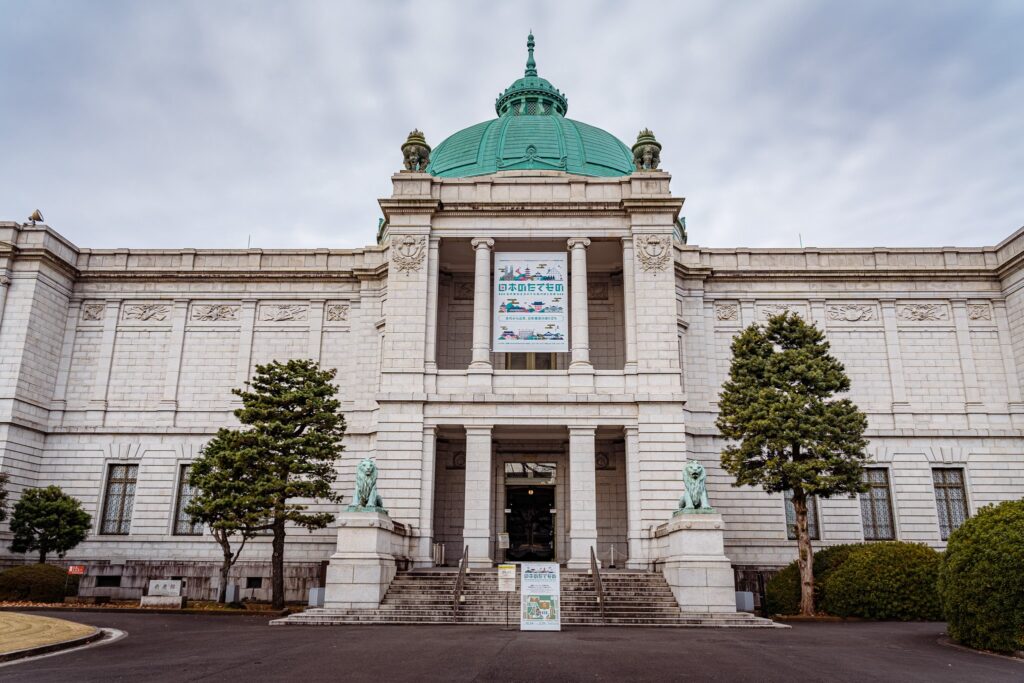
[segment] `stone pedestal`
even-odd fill
[[[734,574],[730,560],[724,555],[724,524],[720,515],[716,513],[691,513],[677,512],[672,519],[655,530],[655,537],[660,557],[658,563],[682,610],[690,612],[736,612],[736,603]]]
[[[324,606],[328,608],[373,609],[378,607],[397,571],[396,556],[405,556],[406,537],[397,531],[389,516],[380,512],[345,512],[338,515],[339,524],[337,550],[331,557],[327,569]]]

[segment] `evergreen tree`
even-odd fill
[[[341,497],[333,492],[332,485],[336,477],[335,465],[343,449],[341,442],[345,432],[345,423],[332,381],[336,370],[323,370],[312,360],[290,360],[284,363],[276,361],[256,367],[256,373],[245,390],[233,390],[244,405],[234,413],[244,427],[244,449],[251,449],[257,466],[252,487],[253,494],[266,506],[267,523],[272,533],[272,603],[276,609],[284,608],[284,550],[287,524],[291,523],[310,530],[326,527],[335,517],[327,512],[307,512],[308,507],[295,499],[317,499],[338,502]]]
[[[222,550],[223,556],[220,572],[219,602],[225,602],[230,571],[240,556],[248,540],[261,531],[270,528],[268,517],[273,501],[262,493],[261,481],[263,477],[259,453],[253,446],[249,433],[224,428],[205,446],[200,456],[189,468],[189,483],[197,490],[184,510],[193,520],[207,525]],[[234,535],[240,535],[240,543],[237,549],[232,548]]]
[[[801,614],[814,614],[813,573],[813,554],[807,526],[808,497],[825,498],[864,491],[861,479],[867,441],[862,437],[868,423],[865,416],[849,398],[834,399],[834,394],[849,391],[850,382],[841,363],[829,353],[829,345],[822,332],[795,314],[784,313],[770,318],[764,328],[754,324],[742,331],[731,343],[733,356],[728,379],[724,384],[719,401],[720,413],[715,425],[732,443],[721,452],[722,467],[737,479],[733,485],[759,485],[769,494],[791,490],[795,516],[801,586]]]
[[[14,507],[10,527],[13,537],[10,549],[15,553],[39,552],[39,564],[45,564],[48,553],[56,552],[60,558],[86,538],[91,524],[91,516],[85,512],[78,500],[66,494],[57,485],[44,488],[26,489]]]
[[[4,521],[7,517],[7,501],[8,493],[6,486],[9,479],[9,475],[5,473],[0,473],[0,522]]]

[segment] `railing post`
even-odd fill
[[[459,570],[453,593],[453,621],[457,621],[458,619],[460,605],[464,584],[466,574],[468,569],[469,557],[469,546],[466,545],[463,555],[460,561]]]
[[[591,572],[594,580],[597,599],[599,607],[602,624],[606,624],[605,605],[605,598],[602,579],[600,573],[600,567],[597,561],[594,546],[590,546],[590,553]]]

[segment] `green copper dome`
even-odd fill
[[[517,80],[497,98],[495,107],[499,118],[466,128],[448,137],[433,150],[427,172],[439,177],[469,177],[510,170],[556,170],[578,175],[611,177],[629,175],[634,171],[633,155],[630,149],[611,134],[603,130],[565,117],[568,105],[566,97],[548,81],[538,76],[533,56],[534,40],[532,32],[528,39],[528,58],[524,77]]]

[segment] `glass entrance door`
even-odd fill
[[[506,551],[506,560],[525,561],[551,561],[555,558],[554,547],[555,534],[554,529],[555,487],[542,485],[507,485],[506,490],[507,530],[509,538],[509,547]]]

